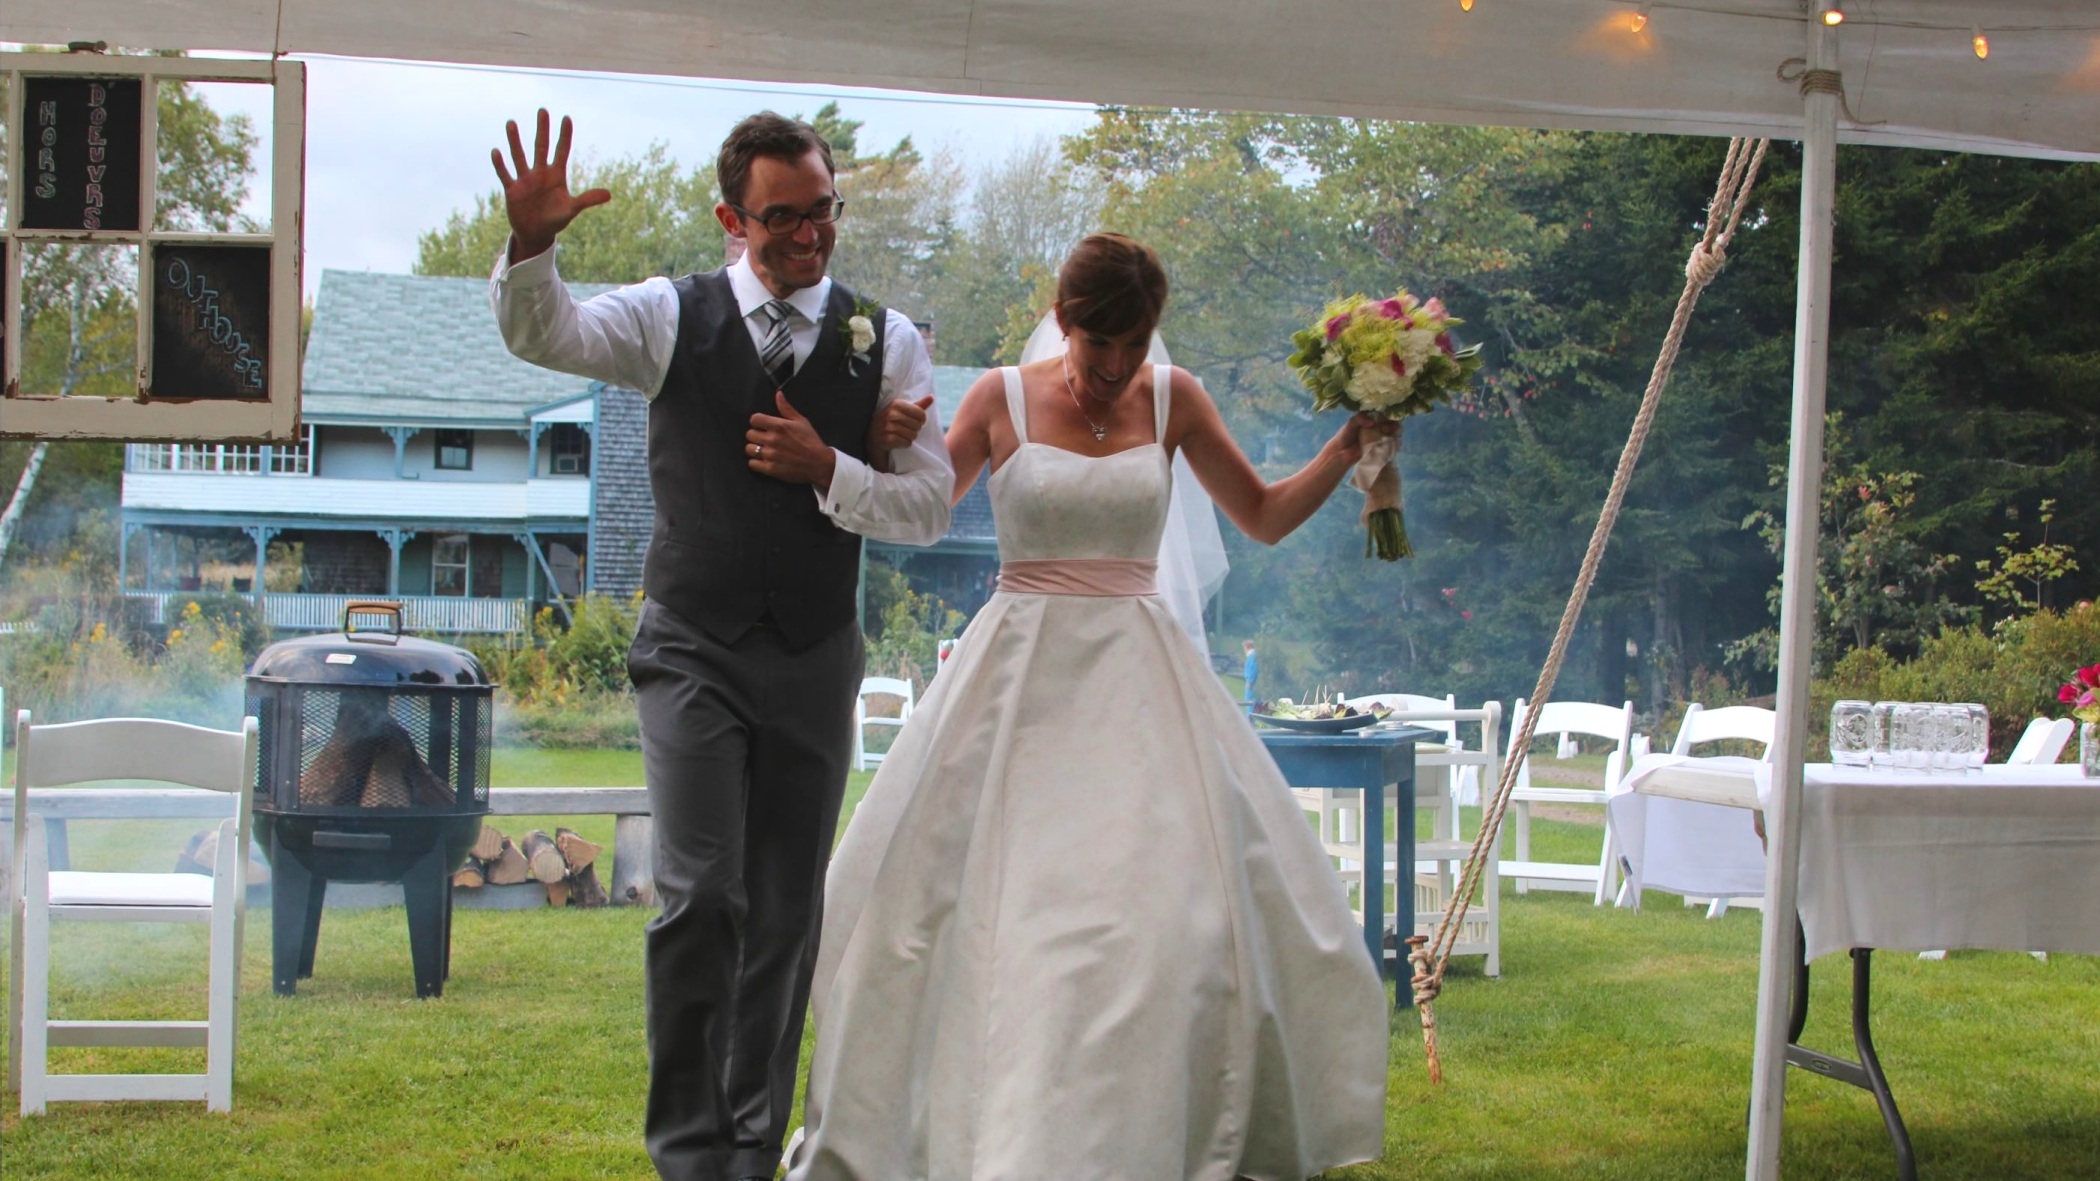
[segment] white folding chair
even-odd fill
[[[854,770],[865,770],[882,762],[886,753],[869,751],[866,744],[867,726],[901,728],[911,715],[915,703],[914,684],[909,680],[884,677],[867,677],[862,681],[856,702],[854,741],[855,741]],[[868,699],[875,696],[895,698],[901,703],[897,715],[868,714]]]
[[[221,731],[166,721],[123,718],[34,727],[28,710],[17,713],[13,859],[10,893],[11,938],[9,1078],[19,1089],[22,1115],[41,1114],[50,1100],[203,1100],[212,1111],[231,1111],[234,1068],[235,1018],[250,831],[250,796],[256,773],[257,720],[248,716],[239,731]],[[145,780],[230,793],[230,817],[219,825],[212,876],[184,873],[116,873],[50,870],[45,824],[30,812],[30,791],[110,780]],[[208,1020],[49,1020],[50,928],[54,920],[209,923]],[[208,1053],[204,1074],[50,1074],[47,1064],[50,1046],[202,1046]]]
[[[2047,765],[2056,763],[2075,732],[2075,725],[2071,719],[2034,717],[2030,722],[2012,750],[2006,755],[2004,762],[2009,765]]]
[[[1443,751],[1417,751],[1417,807],[1431,810],[1433,818],[1415,843],[1416,876],[1413,884],[1416,934],[1432,935],[1455,887],[1458,870],[1470,852],[1471,839],[1461,836],[1460,789],[1468,775],[1477,784],[1481,768],[1494,766],[1500,745],[1501,703],[1491,701],[1476,709],[1457,709],[1454,696],[1441,699],[1399,694],[1379,694],[1344,702],[1362,708],[1379,703],[1395,710],[1386,720],[1445,733]],[[1317,816],[1322,840],[1345,882],[1362,883],[1358,837],[1361,803],[1358,793],[1294,788],[1303,808]],[[1481,882],[1481,902],[1469,910],[1451,954],[1485,956],[1485,975],[1499,978],[1499,873],[1491,859]],[[1460,724],[1479,724],[1482,734],[1479,749],[1467,750],[1459,736]],[[1397,886],[1394,850],[1386,846],[1387,884]],[[1400,707],[1421,704],[1420,710]]]
[[[1710,886],[1730,882],[1744,889],[1750,881],[1757,883],[1754,893],[1685,893],[1685,905],[1707,904],[1709,919],[1723,916],[1731,904],[1761,908],[1764,850],[1751,817],[1741,809],[1688,800],[1655,797],[1648,800],[1643,854],[1671,859],[1679,865],[1695,862],[1701,868],[1678,875],[1690,881],[1704,873]],[[1760,747],[1755,757],[1769,761],[1776,732],[1776,712],[1762,707],[1733,706],[1708,709],[1695,702],[1688,707],[1670,753],[1690,757],[1696,747],[1715,742],[1732,741],[1753,743]],[[1620,889],[1620,905],[1640,905],[1631,879]]]
[[[1610,741],[1601,789],[1532,786],[1530,754],[1525,752],[1511,796],[1516,813],[1515,836],[1516,858],[1500,862],[1500,875],[1517,879],[1518,893],[1527,893],[1531,887],[1591,892],[1596,906],[1612,896],[1618,868],[1608,823],[1604,828],[1597,864],[1542,862],[1530,858],[1531,804],[1538,803],[1604,806],[1623,775],[1633,748],[1633,708],[1630,700],[1617,707],[1585,702],[1547,702],[1542,708],[1534,736],[1557,735],[1557,757],[1572,757],[1575,735]],[[1512,752],[1526,715],[1527,701],[1519,698],[1509,715]]]

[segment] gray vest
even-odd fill
[[[766,374],[724,271],[678,279],[680,318],[674,354],[659,393],[649,407],[648,458],[656,515],[642,580],[648,598],[701,626],[724,642],[733,642],[762,618],[779,628],[790,649],[806,647],[855,619],[861,538],[838,527],[819,510],[813,489],[759,475],[748,467],[746,435],[752,413],[776,414],[774,383]],[[857,297],[834,281],[815,348],[782,389],[827,444],[857,459],[865,459],[865,439],[879,395],[886,312],[871,315],[878,337],[857,373],[849,375],[846,327]]]

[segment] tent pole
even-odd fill
[[[1772,790],[1765,806],[1767,861],[1750,1112],[1746,1181],[1777,1181],[1779,1168],[1797,907],[1802,780],[1807,741],[1825,410],[1838,94],[1804,81],[1804,129],[1793,403],[1787,501]],[[1816,0],[1807,25],[1807,62],[1810,72],[1837,69],[1836,33],[1819,19],[1833,0]]]

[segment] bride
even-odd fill
[[[959,498],[987,464],[1002,561],[998,592],[975,617],[883,763],[832,861],[813,997],[817,1036],[792,1181],[1293,1180],[1381,1154],[1388,1022],[1384,992],[1337,878],[1260,740],[1156,593],[1155,569],[1178,452],[1235,526],[1269,544],[1300,526],[1338,486],[1379,424],[1351,418],[1298,474],[1267,484],[1233,442],[1205,388],[1183,369],[1143,364],[1168,293],[1158,256],[1129,237],[1087,237],[1061,266],[1055,315],[1066,345],[1052,357],[988,373],[969,390],[947,436]]]

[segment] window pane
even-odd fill
[[[435,432],[436,449],[435,466],[440,469],[461,470],[471,470],[472,432],[461,430],[441,430]]]

